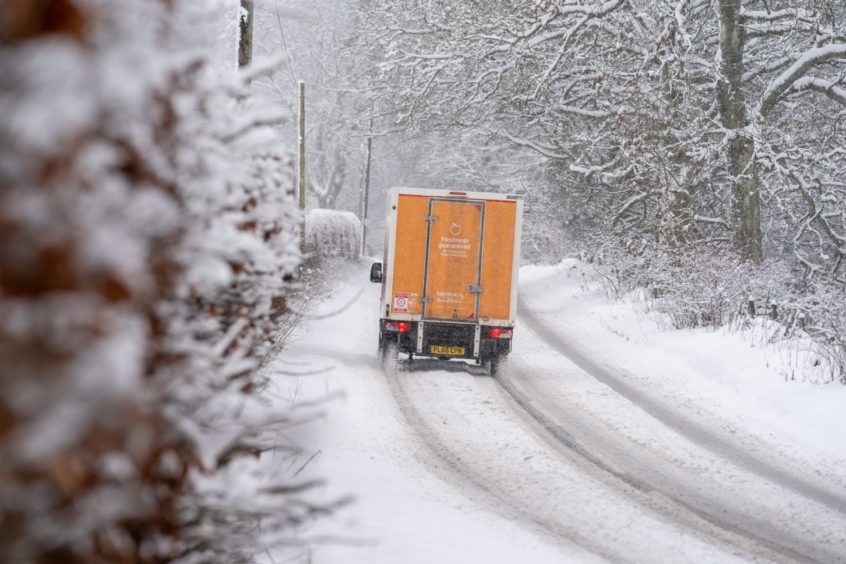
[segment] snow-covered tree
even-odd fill
[[[357,210],[363,138],[367,133],[368,115],[365,97],[355,90],[354,80],[362,71],[362,58],[351,48],[356,31],[356,16],[349,3],[332,0],[309,1],[289,0],[284,2],[270,1],[257,5],[255,43],[257,51],[269,57],[278,57],[282,63],[275,71],[255,83],[255,91],[289,109],[290,120],[297,120],[297,81],[305,81],[306,99],[307,191],[309,202],[319,208]]]

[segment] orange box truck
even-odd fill
[[[370,280],[382,284],[379,333],[379,349],[384,356],[393,356],[399,353],[443,359],[462,359],[488,365],[493,373],[510,350],[515,318],[523,207],[523,197],[519,195],[407,188],[392,188],[389,193],[386,208],[386,236],[384,262],[371,265]]]

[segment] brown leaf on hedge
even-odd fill
[[[60,35],[78,40],[83,40],[87,20],[86,16],[75,4],[72,0],[5,0],[0,8],[0,43],[11,44],[46,35]]]

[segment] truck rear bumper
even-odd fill
[[[398,352],[420,356],[448,359],[489,360],[506,356],[511,350],[510,330],[508,338],[495,338],[490,336],[490,326],[468,323],[455,323],[435,321],[415,322],[398,322],[387,319],[380,319],[380,347],[395,347]]]

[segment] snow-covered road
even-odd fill
[[[349,270],[334,297],[319,308],[330,312],[364,289],[360,297],[339,315],[305,324],[276,363],[280,371],[292,372],[334,367],[329,373],[298,378],[277,377],[276,395],[314,398],[343,389],[347,399],[330,405],[328,418],[306,430],[300,440],[320,454],[307,471],[330,480],[326,496],[354,493],[359,503],[331,518],[316,522],[308,535],[342,537],[344,542],[318,546],[312,556],[314,562],[412,562],[713,561],[846,561],[846,468],[838,429],[843,429],[843,417],[831,403],[845,400],[842,389],[784,382],[777,376],[782,364],[757,358],[735,334],[689,333],[686,339],[651,326],[649,317],[634,315],[627,304],[608,305],[587,282],[577,262],[552,267],[524,269],[518,329],[513,354],[497,379],[477,367],[422,360],[382,368],[376,357],[378,286],[367,284],[364,265]],[[767,395],[756,388],[772,369],[764,388],[781,387],[784,393]],[[751,371],[755,382],[740,385]],[[818,406],[817,414],[806,414],[807,406]]]

